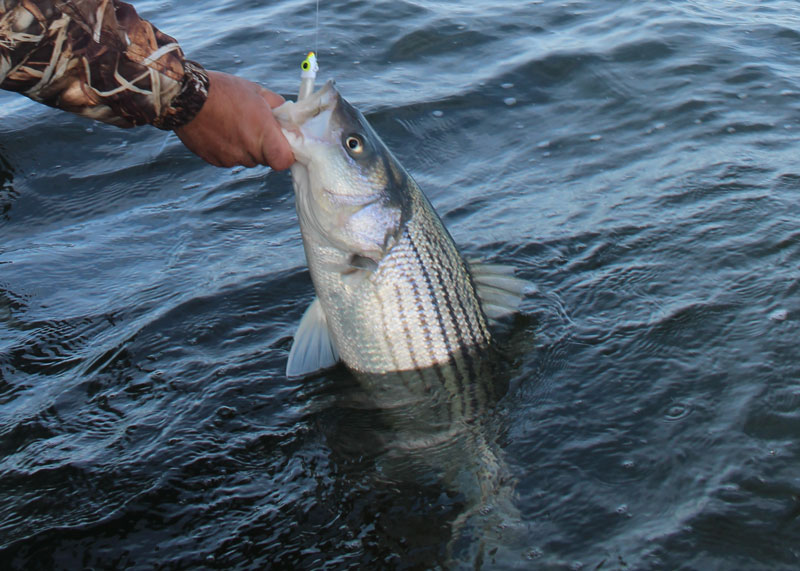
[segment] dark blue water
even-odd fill
[[[524,566],[554,569],[796,569],[800,564],[800,9],[796,1],[321,2],[317,39],[314,2],[135,2],[141,13],[178,38],[190,56],[211,68],[235,72],[289,96],[297,91],[299,61],[318,41],[323,78],[334,77],[342,93],[363,112],[428,195],[466,255],[511,264],[537,286],[504,338],[509,389],[492,414],[505,460],[515,478],[524,545],[513,554]],[[0,93],[0,561],[19,569],[139,568],[420,568],[442,566],[461,502],[436,482],[376,478],[375,459],[353,443],[370,437],[372,416],[342,401],[356,383],[344,368],[307,381],[287,380],[283,373],[295,326],[314,294],[304,261],[289,173],[208,167],[167,134],[148,127],[130,132],[95,124]]]

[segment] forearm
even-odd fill
[[[195,116],[207,98],[208,79],[202,68],[186,61],[180,48],[175,41],[138,16],[131,5],[113,0],[74,0],[70,2],[35,0],[8,0],[0,3],[0,88],[21,92],[39,102],[123,127],[145,124],[171,129],[186,123]]]

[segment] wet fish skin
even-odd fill
[[[330,336],[330,355],[298,364],[297,355],[290,356],[288,371],[292,376],[311,372],[337,357],[356,372],[377,373],[418,369],[449,361],[455,353],[491,345],[492,339],[480,298],[480,288],[444,225],[415,181],[402,167],[362,115],[330,83],[298,103],[287,102],[275,111],[298,161],[292,168],[297,208],[306,256],[318,299],[316,328],[326,328]],[[483,288],[506,293],[496,282]],[[508,270],[503,270],[499,277],[515,283]],[[484,271],[492,280],[499,276]],[[499,312],[510,310],[500,304]],[[317,330],[315,338],[325,338]]]
[[[509,538],[503,530],[521,520],[514,504],[514,479],[487,423],[487,414],[505,390],[495,382],[489,322],[515,310],[528,283],[513,277],[513,267],[467,263],[421,189],[389,151],[364,117],[329,84],[295,104],[289,101],[275,111],[298,161],[292,168],[298,216],[308,265],[317,295],[301,321],[286,369],[289,376],[302,376],[334,364],[339,358],[354,372],[368,399],[381,411],[388,429],[380,434],[387,448],[378,455],[382,475],[401,480],[433,468],[447,488],[464,494],[465,509],[452,524],[453,538],[448,547],[452,567],[481,560],[484,553],[504,546]],[[459,538],[481,538],[457,549]]]

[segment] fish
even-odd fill
[[[442,497],[452,501],[452,511],[425,505],[409,509],[409,519],[424,517],[431,529],[447,530],[442,538],[444,549],[436,552],[443,558],[425,562],[425,568],[481,568],[479,561],[496,568],[510,568],[527,563],[524,554],[529,550],[522,518],[516,504],[516,478],[498,442],[503,418],[490,413],[509,388],[502,371],[480,351],[469,355],[457,355],[451,362],[422,369],[381,374],[355,374],[355,386],[339,382],[335,402],[338,432],[332,435],[326,434],[326,444],[342,467],[340,474],[347,473],[348,460],[358,467],[354,475],[357,481],[374,481],[374,489],[412,489],[418,485],[427,490],[438,489]],[[472,378],[461,377],[465,359],[471,359],[476,369]],[[400,496],[393,507],[408,506],[408,497]],[[407,537],[406,549],[415,550],[414,537]],[[424,546],[430,538],[421,535],[418,540]],[[407,513],[403,508],[395,510],[397,514]],[[400,528],[407,524],[397,521]]]
[[[380,374],[423,369],[452,362],[455,356],[466,356],[493,346],[490,324],[516,312],[529,284],[515,275],[512,265],[470,263],[462,256],[447,229],[420,187],[381,140],[362,113],[343,98],[330,80],[322,88],[295,102],[288,101],[273,111],[297,159],[291,170],[303,246],[316,296],[302,317],[289,355],[286,372],[288,377],[304,377],[342,362],[356,373]]]
[[[515,267],[466,259],[418,184],[386,146],[361,112],[341,95],[331,80],[313,93],[313,77],[304,66],[305,75],[297,102],[288,101],[273,111],[297,159],[291,170],[299,224],[315,297],[301,319],[287,360],[286,373],[289,378],[306,377],[342,362],[355,374],[371,406],[381,411],[388,430],[375,429],[384,447],[376,456],[383,476],[408,481],[432,468],[448,489],[463,495],[465,508],[453,524],[451,566],[480,562],[492,552],[496,558],[510,544],[500,531],[521,520],[514,503],[515,481],[492,432],[488,413],[507,389],[497,377],[495,340],[492,331],[498,322],[517,312],[532,284],[515,276]],[[517,551],[505,560],[520,562]],[[454,553],[458,545],[468,555]]]

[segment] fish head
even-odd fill
[[[318,91],[297,102],[288,102],[273,110],[298,162],[292,167],[299,216],[304,235],[310,234],[362,259],[371,260],[377,264],[397,239],[409,215],[411,201],[408,189],[410,178],[361,113],[341,96],[330,80]]]

